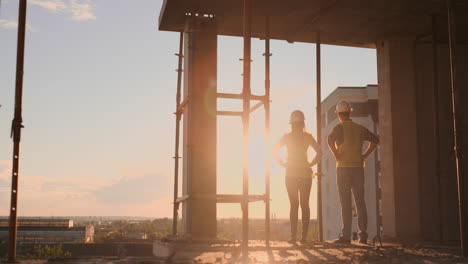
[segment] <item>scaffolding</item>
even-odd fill
[[[269,154],[266,161],[265,174],[265,193],[260,195],[249,194],[249,157],[250,129],[250,115],[255,111],[263,106],[265,111],[265,138],[267,149],[271,150],[270,123],[270,58],[272,55],[270,51],[269,26],[269,18],[265,16],[265,52],[263,55],[265,58],[265,87],[264,95],[255,95],[251,93],[250,83],[251,73],[251,29],[252,5],[251,0],[244,0],[244,44],[243,65],[243,88],[241,94],[221,93],[216,94],[217,99],[227,99],[242,100],[242,111],[228,111],[216,110],[217,116],[234,116],[241,117],[243,128],[243,179],[242,183],[243,187],[242,194],[217,194],[213,197],[212,195],[197,195],[197,197],[186,196],[178,197],[179,160],[180,122],[182,118],[185,106],[189,103],[187,98],[181,102],[181,89],[183,50],[183,32],[180,33],[180,40],[178,58],[178,68],[176,104],[176,127],[174,165],[174,186],[173,209],[173,236],[177,236],[177,221],[179,206],[182,203],[190,199],[216,199],[216,203],[240,203],[242,212],[242,242],[243,256],[247,256],[249,222],[249,202],[263,201],[265,204],[265,237],[266,243],[269,243],[270,235],[270,171],[271,159]],[[252,101],[257,102],[251,106]]]
[[[24,127],[22,117],[23,80],[24,67],[25,47],[26,24],[27,4],[27,0],[21,0],[19,4],[18,29],[17,56],[16,73],[15,104],[14,117],[12,121],[11,132],[11,137],[13,141],[12,176],[10,210],[8,254],[8,263],[16,263],[17,237],[17,229],[18,225],[17,221],[19,181],[19,169],[21,132]]]
[[[463,256],[468,256],[468,228],[466,228],[466,210],[464,185],[466,181],[463,177],[465,172],[462,153],[464,149],[462,140],[463,128],[462,94],[457,74],[459,74],[457,67],[457,36],[455,28],[457,26],[455,10],[460,3],[455,0],[445,0],[441,7],[441,12],[446,12],[448,31],[448,45],[450,64],[451,98],[453,118],[454,146],[458,193],[458,207],[461,248]],[[261,97],[256,99],[250,90],[250,67],[252,8],[252,0],[243,0],[243,31],[237,30],[228,34],[238,36],[243,35],[244,41],[244,74],[243,91],[240,95],[224,94],[218,94],[218,98],[242,99],[243,103],[243,110],[238,112],[228,111],[218,111],[218,115],[241,116],[244,130],[243,155],[243,192],[236,201],[241,202],[243,213],[243,245],[247,247],[248,229],[248,207],[249,197],[248,182],[249,178],[248,171],[248,154],[247,149],[249,142],[249,117],[251,112],[264,105],[267,113],[266,128],[269,124],[269,107]],[[432,90],[434,109],[432,114],[435,119],[435,123],[433,132],[436,139],[439,137],[437,111],[439,105],[437,93],[438,88],[437,29],[436,15],[432,14],[432,24],[433,84]],[[317,137],[319,145],[322,138],[321,131],[321,82],[320,77],[321,73],[320,40],[320,35],[317,31],[316,39],[317,87]],[[438,239],[440,243],[444,242],[442,229],[444,222],[440,215],[442,208],[441,199],[440,158],[438,155],[435,161],[436,170],[434,182],[437,187],[435,191],[437,197],[436,208],[439,212],[439,216],[436,222],[438,229]],[[322,219],[322,193],[321,184],[322,166],[319,162],[317,170],[318,179],[318,226],[319,240],[323,240]],[[307,26],[316,22],[318,18],[336,6],[339,1],[335,1],[309,18],[303,27]],[[377,200],[377,235],[373,238],[374,246],[378,241],[381,245],[381,232],[382,222],[380,218],[380,206]],[[273,30],[273,38],[287,40],[294,43],[294,39],[288,40],[289,27],[281,35]],[[267,175],[266,192],[263,198],[269,197],[269,177]],[[269,79],[265,83],[265,97],[269,97]],[[382,194],[376,180],[377,199]],[[305,33],[307,42],[314,42],[314,38]],[[266,72],[269,72],[269,51],[266,60]],[[249,103],[253,100],[261,101],[251,108]],[[437,140],[435,148],[437,154],[441,146]],[[324,34],[324,41],[330,43],[329,35]],[[265,46],[269,48],[269,41],[267,36]],[[167,23],[174,27],[178,25],[174,22]],[[269,132],[267,128],[267,142],[269,139]],[[167,24],[165,29],[172,29]],[[269,204],[267,200],[266,206],[268,211]],[[270,215],[266,215],[267,222]],[[266,174],[269,175],[269,167]]]
[[[263,106],[265,111],[265,139],[268,152],[271,152],[270,119],[270,58],[272,54],[270,51],[270,18],[265,15],[265,35],[264,39],[265,47],[265,51],[263,55],[265,59],[265,72],[264,95],[252,95],[250,86],[251,78],[251,34],[252,12],[252,4],[251,0],[244,0],[244,32],[243,36],[244,42],[243,67],[243,86],[242,93],[238,94],[224,93],[217,93],[217,99],[233,99],[242,100],[242,111],[227,111],[217,110],[217,116],[234,116],[241,117],[243,126],[243,189],[242,194],[216,194],[215,197],[204,195],[195,197],[187,195],[178,197],[179,159],[180,122],[184,111],[185,106],[189,103],[188,99],[181,101],[181,87],[183,51],[183,32],[180,33],[180,38],[179,53],[175,54],[178,58],[178,68],[176,104],[176,121],[174,181],[173,214],[173,236],[177,236],[177,221],[179,206],[182,203],[190,199],[216,199],[216,203],[240,203],[242,212],[242,254],[246,259],[248,248],[249,212],[248,206],[250,202],[264,201],[265,205],[265,241],[268,246],[270,238],[270,178],[271,156],[267,155],[265,171],[265,193],[260,195],[255,195],[249,194],[249,143],[250,115],[256,110]],[[317,33],[316,55],[317,93],[317,133],[318,143],[321,144],[321,51],[320,34]],[[318,180],[318,240],[323,241],[322,228],[322,191],[320,177],[322,173],[321,161],[319,161],[317,170]],[[251,105],[251,101],[256,101],[257,104]]]
[[[247,250],[248,232],[248,202],[265,201],[266,235],[266,240],[269,241],[270,179],[270,159],[267,159],[265,178],[265,195],[249,195],[248,184],[249,177],[248,172],[248,162],[249,128],[250,114],[257,109],[264,106],[265,110],[265,119],[266,141],[270,144],[270,56],[268,16],[266,20],[265,47],[265,95],[259,96],[251,94],[250,85],[252,0],[244,0],[244,75],[243,90],[241,94],[228,94],[218,93],[217,98],[238,99],[243,100],[243,110],[238,112],[226,111],[217,111],[218,115],[238,116],[242,117],[244,131],[243,150],[244,154],[243,193],[239,195],[216,194],[215,197],[204,197],[210,199],[215,198],[218,203],[238,203],[242,204],[243,220],[243,240],[244,249]],[[463,122],[462,95],[460,85],[456,78],[458,73],[457,68],[457,51],[455,9],[457,2],[453,0],[446,0],[446,9],[448,21],[448,40],[450,57],[451,97],[452,104],[456,167],[461,247],[463,256],[468,256],[468,228],[466,228],[466,204],[464,200],[465,169],[462,157],[463,146],[462,137]],[[22,118],[23,75],[24,61],[24,48],[26,25],[26,16],[27,0],[20,0],[18,22],[18,41],[16,75],[15,107],[11,135],[14,142],[10,215],[8,262],[16,262],[17,216],[18,187],[21,132],[23,127]],[[174,219],[173,234],[177,233],[177,214],[179,204],[193,197],[178,197],[178,181],[180,122],[184,108],[189,103],[187,99],[181,101],[181,88],[183,32],[181,32],[180,39],[179,62],[176,107],[176,146],[175,150]],[[317,35],[317,128],[319,133],[321,128],[320,89],[320,39]],[[434,73],[438,73],[437,64],[437,36],[433,35]],[[319,202],[319,236],[322,236],[321,223],[321,202]],[[321,197],[321,186],[320,182],[321,168],[320,162],[318,171],[319,179],[319,200]],[[438,76],[434,74],[434,95],[437,90]],[[436,21],[433,20],[433,33],[436,33]],[[336,1],[322,12],[329,10],[335,5]],[[443,234],[439,233],[439,239],[443,242]],[[320,13],[313,17],[313,22],[319,17]],[[253,106],[249,105],[253,101],[259,101]],[[437,167],[440,167],[440,161],[437,159]],[[434,131],[436,139],[439,132]],[[320,133],[318,137],[319,145],[321,138]],[[434,105],[438,105],[438,101],[434,100]],[[442,227],[442,218],[438,223]],[[435,176],[440,176],[439,170]],[[437,177],[436,182],[441,180]],[[439,211],[441,205],[439,200]],[[437,149],[441,147],[437,145]]]

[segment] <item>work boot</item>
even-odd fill
[[[334,240],[333,243],[340,244],[351,244],[351,240],[344,237],[345,236],[340,235],[338,239]]]
[[[308,242],[307,241],[308,233],[307,232],[303,232],[302,234],[302,238],[301,238],[300,242],[304,244]]]
[[[368,237],[366,233],[360,233],[359,236],[360,236],[359,243],[363,244],[367,244],[367,239]]]

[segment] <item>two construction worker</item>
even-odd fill
[[[359,235],[361,243],[367,243],[367,212],[364,193],[364,161],[375,149],[379,141],[377,136],[364,127],[350,120],[352,109],[348,101],[340,101],[336,107],[336,112],[340,121],[334,128],[328,137],[328,145],[336,160],[337,172],[337,184],[341,204],[342,226],[342,231],[335,243],[351,243],[352,208],[351,191],[353,194],[358,214]],[[321,158],[321,148],[311,134],[307,133],[305,129],[305,116],[300,110],[292,112],[290,120],[291,132],[283,136],[274,147],[273,153],[277,162],[286,168],[286,175],[285,182],[290,204],[291,243],[295,243],[297,230],[298,216],[298,207],[301,206],[302,216],[302,237],[301,242],[306,242],[310,217],[309,201],[313,174],[311,167],[318,163]],[[312,162],[308,161],[307,153],[310,146],[317,152]],[[283,161],[278,152],[284,145],[287,150],[287,162]],[[362,152],[364,141],[371,142],[366,150]]]

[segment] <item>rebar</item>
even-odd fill
[[[457,77],[457,56],[456,49],[457,43],[456,39],[455,22],[454,9],[452,0],[447,0],[448,26],[450,62],[451,76],[451,92],[453,117],[454,139],[454,147],[456,162],[457,181],[458,189],[459,222],[460,227],[461,253],[463,257],[468,257],[468,231],[465,226],[466,222],[466,215],[464,187],[464,179],[465,177],[462,151],[463,149],[462,139],[463,121],[462,112],[460,108],[463,106],[461,88],[458,84]]]

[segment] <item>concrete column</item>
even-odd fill
[[[379,120],[381,143],[381,170],[383,214],[383,227],[385,236],[404,238],[414,238],[420,236],[420,210],[418,164],[417,129],[414,42],[410,40],[390,40],[377,43],[378,80],[379,84]]]
[[[435,122],[432,114],[434,110],[433,97],[433,56],[431,43],[417,43],[416,48],[416,68],[418,131],[419,166],[421,210],[421,220],[423,239],[437,242],[441,239],[445,241],[455,241],[459,239],[458,203],[453,136],[453,124],[450,85],[450,70],[448,46],[445,42],[438,45],[438,98],[439,106],[437,110],[439,124],[438,128],[439,138],[435,138],[434,130]],[[437,177],[435,140],[439,140],[440,173]]]
[[[194,18],[187,22],[185,32],[184,97],[190,100],[184,111],[183,130],[183,195],[189,198],[183,205],[183,229],[185,234],[195,240],[212,239],[216,237],[216,145],[217,139],[216,126],[217,59],[217,34],[215,22],[207,18]]]

